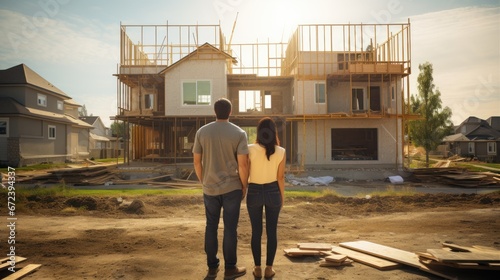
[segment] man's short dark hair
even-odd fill
[[[231,102],[228,99],[224,98],[219,98],[214,104],[214,109],[216,116],[217,119],[219,119],[223,120],[228,119],[231,112],[232,106]]]

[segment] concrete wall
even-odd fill
[[[318,83],[325,83],[325,81],[317,80],[307,80],[305,81],[295,81],[294,84],[295,106],[294,105],[295,110],[294,114],[327,114],[327,103],[316,103],[315,94],[315,85]]]
[[[169,116],[198,115],[214,115],[213,104],[216,100],[223,97],[227,97],[227,87],[226,64],[226,60],[187,60],[165,73],[165,115]],[[211,83],[211,105],[186,105],[182,104],[182,82],[187,81],[195,81],[198,80],[209,80]]]
[[[314,165],[365,166],[396,167],[396,165],[402,168],[401,142],[402,144],[401,131],[396,131],[401,124],[400,120],[384,118],[382,119],[344,120],[340,119],[314,120],[297,123],[297,155],[300,163],[309,166]],[[331,139],[331,128],[377,128],[378,160],[346,160],[344,161],[331,159],[332,144]]]

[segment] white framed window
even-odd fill
[[[261,96],[261,92],[258,90],[239,90],[238,95],[239,93],[239,112],[247,112],[262,111]]]
[[[145,100],[144,105],[145,103],[145,109],[154,109],[154,94],[145,94]]]
[[[475,154],[475,143],[473,142],[469,142],[468,145],[468,153],[471,154]]]
[[[323,104],[326,103],[326,84],[324,83],[316,83],[315,86],[315,103]]]
[[[272,109],[272,97],[271,92],[267,91],[264,94],[264,108],[267,109]]]
[[[211,105],[211,81],[207,80],[199,80],[197,81],[184,81],[182,84],[182,91],[183,105]]]
[[[48,139],[56,139],[56,127],[52,125],[49,125],[48,128]]]
[[[365,110],[366,108],[366,102],[365,89],[363,88],[352,88],[352,110]]]
[[[496,155],[497,153],[497,149],[496,144],[498,143],[494,142],[487,142],[487,151],[488,155]]]
[[[47,105],[47,96],[43,94],[38,93],[37,96],[37,104],[40,106],[46,107]]]
[[[0,118],[0,137],[9,137],[9,119],[7,118]]]
[[[57,109],[61,111],[64,110],[64,102],[59,100],[57,102]]]

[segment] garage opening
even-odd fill
[[[378,133],[376,128],[364,128],[360,129],[342,128],[332,129],[331,132],[332,160],[378,160]]]

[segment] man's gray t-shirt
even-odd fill
[[[193,147],[193,153],[202,154],[203,178],[202,184],[204,193],[208,195],[221,195],[236,190],[241,189],[242,185],[239,177],[237,157],[238,154],[248,154],[248,145],[246,132],[239,127],[229,122],[221,121],[215,121],[203,126],[197,131]]]

